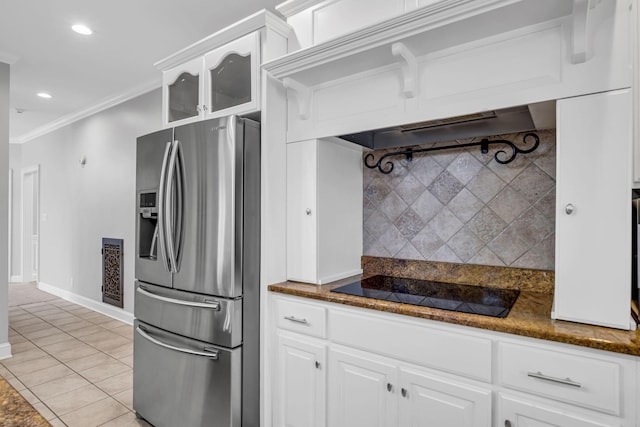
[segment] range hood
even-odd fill
[[[375,150],[412,146],[466,138],[491,136],[496,135],[552,128],[555,127],[555,101],[540,103],[482,112],[461,116],[415,123],[339,136],[345,140]]]

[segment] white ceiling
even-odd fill
[[[23,140],[56,121],[116,97],[141,91],[159,85],[161,73],[153,67],[153,63],[253,13],[265,8],[274,11],[274,6],[283,0],[112,0],[106,1],[68,0],[3,0],[0,15],[0,61],[11,63],[10,100],[10,135],[13,141]],[[69,28],[76,23],[84,23],[95,32],[90,36],[81,36]],[[54,97],[48,100],[35,96],[43,90]],[[16,109],[25,110],[20,115]]]

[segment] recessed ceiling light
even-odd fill
[[[74,32],[84,35],[91,35],[93,32],[90,28],[82,24],[76,24],[71,27]]]
[[[45,99],[51,99],[52,97],[49,93],[43,92],[39,92],[41,93],[37,93],[37,96]]]

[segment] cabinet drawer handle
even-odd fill
[[[304,324],[308,324],[308,321],[304,318],[300,319],[293,316],[285,316],[284,319],[297,323]]]
[[[391,392],[393,388],[392,386],[393,385],[389,383],[388,382],[386,387],[388,392]]]
[[[321,362],[315,361],[315,365],[316,369],[320,369],[321,364],[319,363]]]
[[[527,372],[527,376],[530,377],[546,381],[558,383],[578,388],[582,387],[581,383],[573,381],[568,377],[564,379],[545,375],[539,371],[537,372]]]
[[[407,390],[405,388],[401,388],[401,393],[402,397],[407,397]]]

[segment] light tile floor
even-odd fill
[[[143,421],[136,419],[132,407],[133,330],[131,326],[65,300],[57,298],[44,302],[33,303],[9,308],[9,339],[14,357],[0,361],[0,375],[10,383],[54,426],[85,427],[150,426]]]

